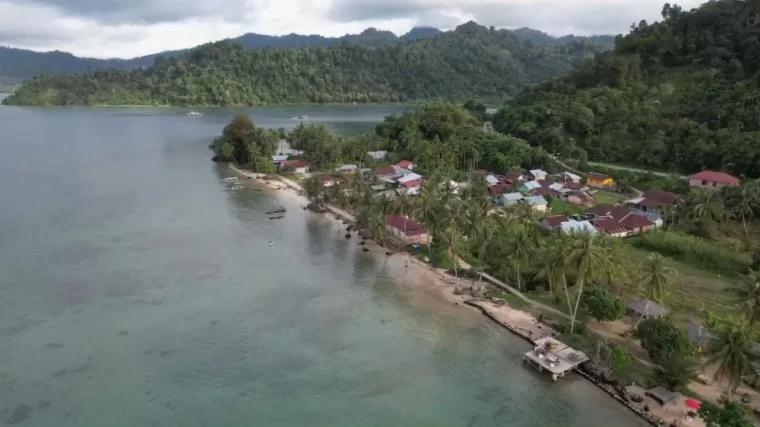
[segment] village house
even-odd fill
[[[324,187],[328,187],[339,184],[343,181],[341,179],[336,177],[325,174],[321,174],[320,176],[320,180],[322,181]]]
[[[570,221],[568,217],[564,215],[552,215],[546,217],[539,223],[539,227],[545,230],[551,231],[560,228],[561,224],[564,222]]]
[[[508,187],[502,184],[498,184],[489,187],[489,191],[491,195],[492,201],[494,204],[501,205],[502,201],[501,196],[508,191]]]
[[[689,178],[689,186],[693,188],[719,188],[738,185],[740,181],[738,178],[724,172],[710,171],[705,170],[692,175]]]
[[[358,166],[354,164],[344,164],[337,168],[336,171],[345,174],[353,174],[357,172],[358,170]]]
[[[401,160],[394,165],[398,167],[405,169],[412,170],[414,169],[414,165],[411,161],[407,160]]]
[[[572,191],[563,195],[567,203],[574,205],[590,207],[594,206],[594,197],[588,193],[584,191]]]
[[[541,187],[541,185],[538,181],[532,180],[534,181],[530,181],[522,183],[518,186],[518,191],[526,193]]]
[[[484,178],[487,184],[487,185],[492,186],[499,184],[500,180],[498,177],[493,174],[489,174],[484,177]]]
[[[546,212],[548,208],[548,202],[544,197],[540,196],[530,196],[523,199],[522,202],[526,204],[531,206],[532,210],[538,212]]]
[[[629,235],[630,231],[613,218],[609,217],[603,217],[593,220],[593,226],[602,234],[612,237],[623,238]]]
[[[280,171],[291,170],[296,174],[304,174],[309,173],[309,163],[304,160],[287,160],[280,162],[279,167]]]
[[[608,175],[593,172],[589,172],[586,177],[586,184],[591,187],[602,188],[606,187],[610,187],[614,185],[614,179]]]
[[[386,158],[389,152],[385,151],[372,151],[367,153],[367,156],[374,160],[382,160]]]
[[[561,223],[559,228],[566,234],[570,235],[575,234],[583,233],[594,234],[598,234],[597,230],[589,221],[585,220],[580,221],[573,219],[569,219],[569,220]]]
[[[396,169],[391,166],[382,166],[374,168],[374,173],[376,177],[380,179],[385,178],[393,178],[397,176]]]
[[[502,194],[500,198],[501,200],[500,205],[506,207],[513,206],[517,204],[523,200],[524,196],[520,193],[516,192]]]
[[[557,176],[558,179],[554,182],[565,182],[580,183],[582,178],[579,175],[568,172],[563,172]]]
[[[612,232],[618,229],[609,221],[605,221],[601,222],[605,230],[612,235],[619,237],[624,237],[636,234],[640,234],[652,230],[656,227],[656,223],[652,221],[644,215],[630,211],[625,207],[606,204],[602,204],[589,209],[590,218],[595,225],[598,220],[604,218],[608,218],[617,222],[619,226],[628,230],[624,236],[621,232]]]
[[[430,237],[423,225],[405,216],[399,215],[392,215],[387,217],[386,226],[389,233],[406,244],[418,243],[423,245],[430,243]]]
[[[664,210],[669,206],[674,206],[683,199],[677,194],[660,190],[644,191],[640,197],[635,198],[625,201],[624,204],[638,212],[645,214],[651,220],[657,222],[662,217]]]
[[[534,181],[535,180],[541,180],[546,179],[546,178],[548,174],[547,172],[541,169],[536,169],[528,171],[530,174]]]
[[[665,307],[653,301],[646,299],[640,299],[638,300],[632,300],[628,303],[627,310],[628,314],[635,319],[642,319],[664,317],[669,312]]]
[[[512,185],[516,185],[520,183],[525,181],[525,179],[521,173],[515,172],[506,172],[501,178],[501,183]]]

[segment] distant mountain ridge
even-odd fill
[[[577,63],[593,56],[606,48],[583,40],[555,46],[545,46],[534,43],[505,30],[497,30],[469,22],[451,31],[432,36],[393,42],[386,32],[367,30],[362,43],[344,41],[327,47],[322,45],[300,48],[269,48],[251,49],[231,40],[204,44],[180,57],[157,57],[153,66],[129,70],[99,69],[77,75],[43,75],[27,80],[2,103],[17,105],[146,105],[235,106],[314,103],[364,103],[443,99],[459,100],[478,99],[498,101],[514,96],[527,86],[565,74]]]
[[[0,78],[6,84],[17,83],[40,74],[67,74],[84,73],[91,69],[112,69],[126,70],[149,67],[154,64],[156,58],[162,56],[166,58],[179,57],[198,47],[180,50],[166,51],[129,59],[102,59],[79,57],[63,51],[37,52],[29,50],[0,46]],[[406,34],[399,36],[389,31],[368,28],[359,34],[349,34],[339,37],[328,37],[320,35],[303,35],[294,33],[281,36],[274,36],[251,33],[247,33],[227,41],[251,49],[300,48],[322,46],[326,47],[346,43],[377,47],[385,46],[402,41],[408,41],[440,35],[445,31],[431,27],[414,27]],[[593,44],[609,47],[614,43],[614,36],[602,36],[598,39],[570,36],[556,38],[540,31],[527,28],[516,30],[498,30],[511,32],[519,37],[540,45],[560,45],[575,41],[587,40]]]

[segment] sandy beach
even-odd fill
[[[422,290],[434,291],[437,296],[452,304],[461,305],[470,297],[466,295],[459,295],[455,293],[457,280],[441,269],[437,269],[406,253],[398,253],[388,257],[389,271],[392,279],[402,281],[406,284]],[[281,197],[289,199],[301,205],[305,205],[310,202],[302,193],[302,187],[296,182],[284,177],[272,179],[266,175],[243,170],[230,164],[229,169],[252,180]],[[330,212],[321,215],[340,227],[344,226],[343,220],[354,221],[354,217],[349,213],[334,206],[329,206]],[[385,249],[371,240],[366,240],[365,246],[372,253],[385,257]],[[467,285],[468,279],[459,278],[460,285]],[[532,316],[525,312],[520,312],[525,315]],[[516,322],[520,321],[515,317]]]

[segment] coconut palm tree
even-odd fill
[[[605,254],[602,237],[584,231],[572,234],[565,263],[569,270],[574,273],[576,280],[577,294],[574,306],[571,313],[571,322],[570,333],[573,333],[575,323],[584,287],[586,283],[606,274],[606,270],[610,268],[609,261]]]
[[[515,271],[515,274],[518,290],[523,291],[521,273],[521,269],[527,262],[530,257],[534,254],[537,247],[535,238],[525,226],[521,225],[513,229],[507,240],[507,244],[503,249],[504,256],[510,260]]]
[[[537,274],[537,278],[546,280],[549,286],[549,293],[552,295],[560,283],[564,284],[564,290],[567,298],[568,308],[568,315],[572,315],[572,307],[570,304],[570,300],[566,277],[566,257],[568,242],[566,235],[562,234],[557,234],[550,239],[548,243],[542,247],[539,253],[539,262],[540,268]]]
[[[230,143],[229,142],[225,142],[222,146],[221,151],[222,156],[227,159],[232,158],[235,165],[236,166],[238,166],[238,163],[235,157],[235,150],[234,146]]]
[[[647,300],[645,305],[644,314],[648,314],[649,305],[649,301],[662,303],[664,296],[674,279],[675,271],[666,265],[666,258],[656,253],[651,253],[641,267],[641,273],[639,285],[643,287]],[[641,320],[645,316],[642,316],[637,320],[636,327]]]
[[[744,322],[733,322],[726,324],[717,330],[715,339],[710,347],[710,355],[704,364],[708,365],[717,364],[717,368],[714,374],[714,381],[726,383],[726,396],[730,402],[732,392],[740,385],[743,377],[752,371],[751,362],[757,358],[754,349],[754,344],[748,324]]]
[[[738,297],[738,301],[745,319],[750,326],[760,324],[760,274],[750,269],[748,274],[744,276],[739,288],[736,290]]]

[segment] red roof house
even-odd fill
[[[408,244],[413,243],[427,244],[429,241],[429,236],[424,226],[421,224],[405,216],[399,215],[392,215],[387,217],[386,223],[389,232],[399,239]]]
[[[631,233],[642,233],[651,230],[657,225],[646,216],[642,214],[632,212],[625,207],[621,206],[615,206],[607,204],[592,207],[588,212],[597,216],[592,220],[595,226],[598,221],[607,218],[614,220],[618,224],[626,229]],[[604,220],[600,222],[607,230],[614,230],[616,226],[609,221]]]
[[[286,160],[279,163],[283,167],[287,166],[295,168],[301,168],[308,167],[309,165],[308,161],[302,160]]]
[[[548,230],[553,230],[559,227],[563,223],[570,220],[564,215],[553,215],[551,216],[547,216],[540,224],[541,227]]]
[[[398,183],[402,187],[408,188],[417,187],[421,185],[422,181],[419,179],[413,179],[415,180],[411,180]]]
[[[489,190],[492,196],[498,196],[506,193],[508,189],[509,188],[505,185],[501,184],[497,184],[489,187]]]
[[[689,178],[689,187],[714,188],[718,188],[738,185],[740,181],[737,177],[731,175],[724,172],[712,171],[705,170],[692,175]]]
[[[609,217],[603,217],[595,219],[592,223],[600,232],[609,236],[618,237],[623,237],[627,236],[630,231],[613,218]]]
[[[411,169],[413,168],[413,164],[411,161],[407,160],[402,160],[398,162],[395,165],[401,168],[407,169]]]
[[[381,167],[377,167],[374,171],[375,175],[382,177],[392,177],[396,175],[396,170],[391,166],[382,166]]]

